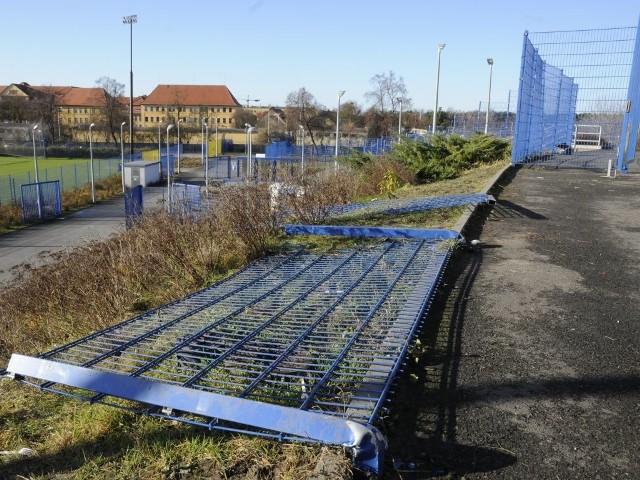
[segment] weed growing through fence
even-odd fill
[[[220,188],[215,198],[215,214],[198,218],[177,218],[158,211],[145,215],[133,229],[120,232],[104,242],[87,244],[74,250],[56,255],[58,262],[26,273],[19,281],[0,290],[0,365],[4,365],[12,352],[34,354],[114,323],[203,287],[265,252],[299,243],[309,243],[317,251],[355,244],[355,239],[310,237],[282,238],[277,228],[278,215],[284,215],[285,209],[272,212],[268,188],[257,185],[229,189]],[[0,381],[0,417],[4,424],[0,432],[0,446],[5,449],[33,448],[39,455],[18,461],[13,458],[0,458],[0,471],[11,477],[48,478],[61,475],[70,478],[264,478],[283,479],[306,478],[317,462],[320,447],[295,444],[282,444],[262,439],[218,433],[139,416],[123,411],[98,405],[83,404],[6,381]],[[449,181],[417,186],[406,184],[393,192],[399,198],[476,192],[505,164],[494,164],[475,169]],[[362,174],[347,177],[342,170],[322,178],[290,179],[327,202],[344,203],[363,191],[362,184],[370,184]],[[286,211],[303,221],[324,219],[325,207],[306,206],[301,201]],[[406,217],[407,226],[425,226],[421,217]],[[338,396],[339,385],[325,392]],[[332,179],[339,183],[333,192],[328,191],[333,185]],[[354,362],[354,373],[364,367]],[[390,216],[376,221],[391,221]]]

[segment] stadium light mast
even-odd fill
[[[123,16],[123,24],[130,24],[130,94],[129,117],[129,134],[130,156],[129,160],[131,161],[133,156],[133,88],[133,79],[132,56],[132,28],[134,23],[137,23],[137,15]]]
[[[433,116],[432,134],[435,134],[437,125],[438,100],[439,96],[440,69],[441,52],[445,47],[446,44],[442,43],[437,45],[438,51],[437,74],[436,88],[435,97],[435,104]]]
[[[487,135],[488,133],[489,114],[490,108],[491,96],[492,76],[493,58],[487,58],[487,62],[489,66],[490,70],[489,77],[489,82],[488,99],[486,116],[485,121],[485,125],[484,134]]]

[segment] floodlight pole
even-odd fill
[[[134,23],[137,23],[137,15],[131,15],[123,17],[123,24],[130,24],[130,94],[129,117],[129,126],[130,154],[130,162],[133,157],[133,80],[132,57],[132,28]]]
[[[439,92],[440,70],[441,51],[445,48],[446,44],[442,43],[437,45],[438,51],[437,74],[436,88],[435,99],[435,104],[433,116],[432,134],[435,134],[437,125],[438,102]]]
[[[488,134],[488,130],[489,116],[491,97],[492,76],[492,72],[493,62],[494,64],[493,58],[487,58],[487,62],[490,68],[489,81],[488,99],[487,108],[485,121],[485,125],[484,134],[486,135]]]

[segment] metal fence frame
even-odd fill
[[[626,142],[622,134],[624,117],[628,104],[627,91],[631,91],[638,66],[633,74],[632,64],[637,63],[638,49],[638,27],[633,27],[547,32],[524,32],[521,69],[512,159],[512,164],[535,163],[561,167],[604,169],[618,157],[617,151]],[[577,125],[591,125],[599,131],[596,143],[592,132],[580,130]],[[637,120],[637,114],[629,120]]]
[[[41,220],[48,218],[54,218],[61,215],[60,181],[56,180],[43,182],[25,184],[21,185],[21,197],[22,221],[25,223]]]

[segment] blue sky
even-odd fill
[[[383,0],[326,0],[304,1],[280,0],[184,0],[180,2],[145,0],[112,0],[104,2],[34,0],[27,2],[4,2],[0,11],[2,45],[0,85],[25,81],[33,85],[67,85],[93,87],[97,79],[105,75],[125,84],[125,93],[129,93],[130,47],[130,27],[122,23],[123,16],[137,13],[138,21],[133,27],[134,95],[150,93],[157,84],[225,84],[243,105],[249,99],[260,99],[260,105],[284,105],[287,95],[304,86],[321,104],[333,109],[337,106],[337,91],[346,90],[341,102],[354,101],[365,108],[369,106],[364,94],[372,88],[371,77],[391,71],[403,79],[414,107],[433,110],[436,84],[437,44],[446,43],[441,58],[439,106],[445,109],[476,109],[488,96],[489,69],[486,58],[493,57],[492,106],[506,105],[509,89],[514,100],[517,91],[523,31],[531,32],[637,26],[640,13],[638,0],[553,0],[522,1],[492,0],[479,1]]]

